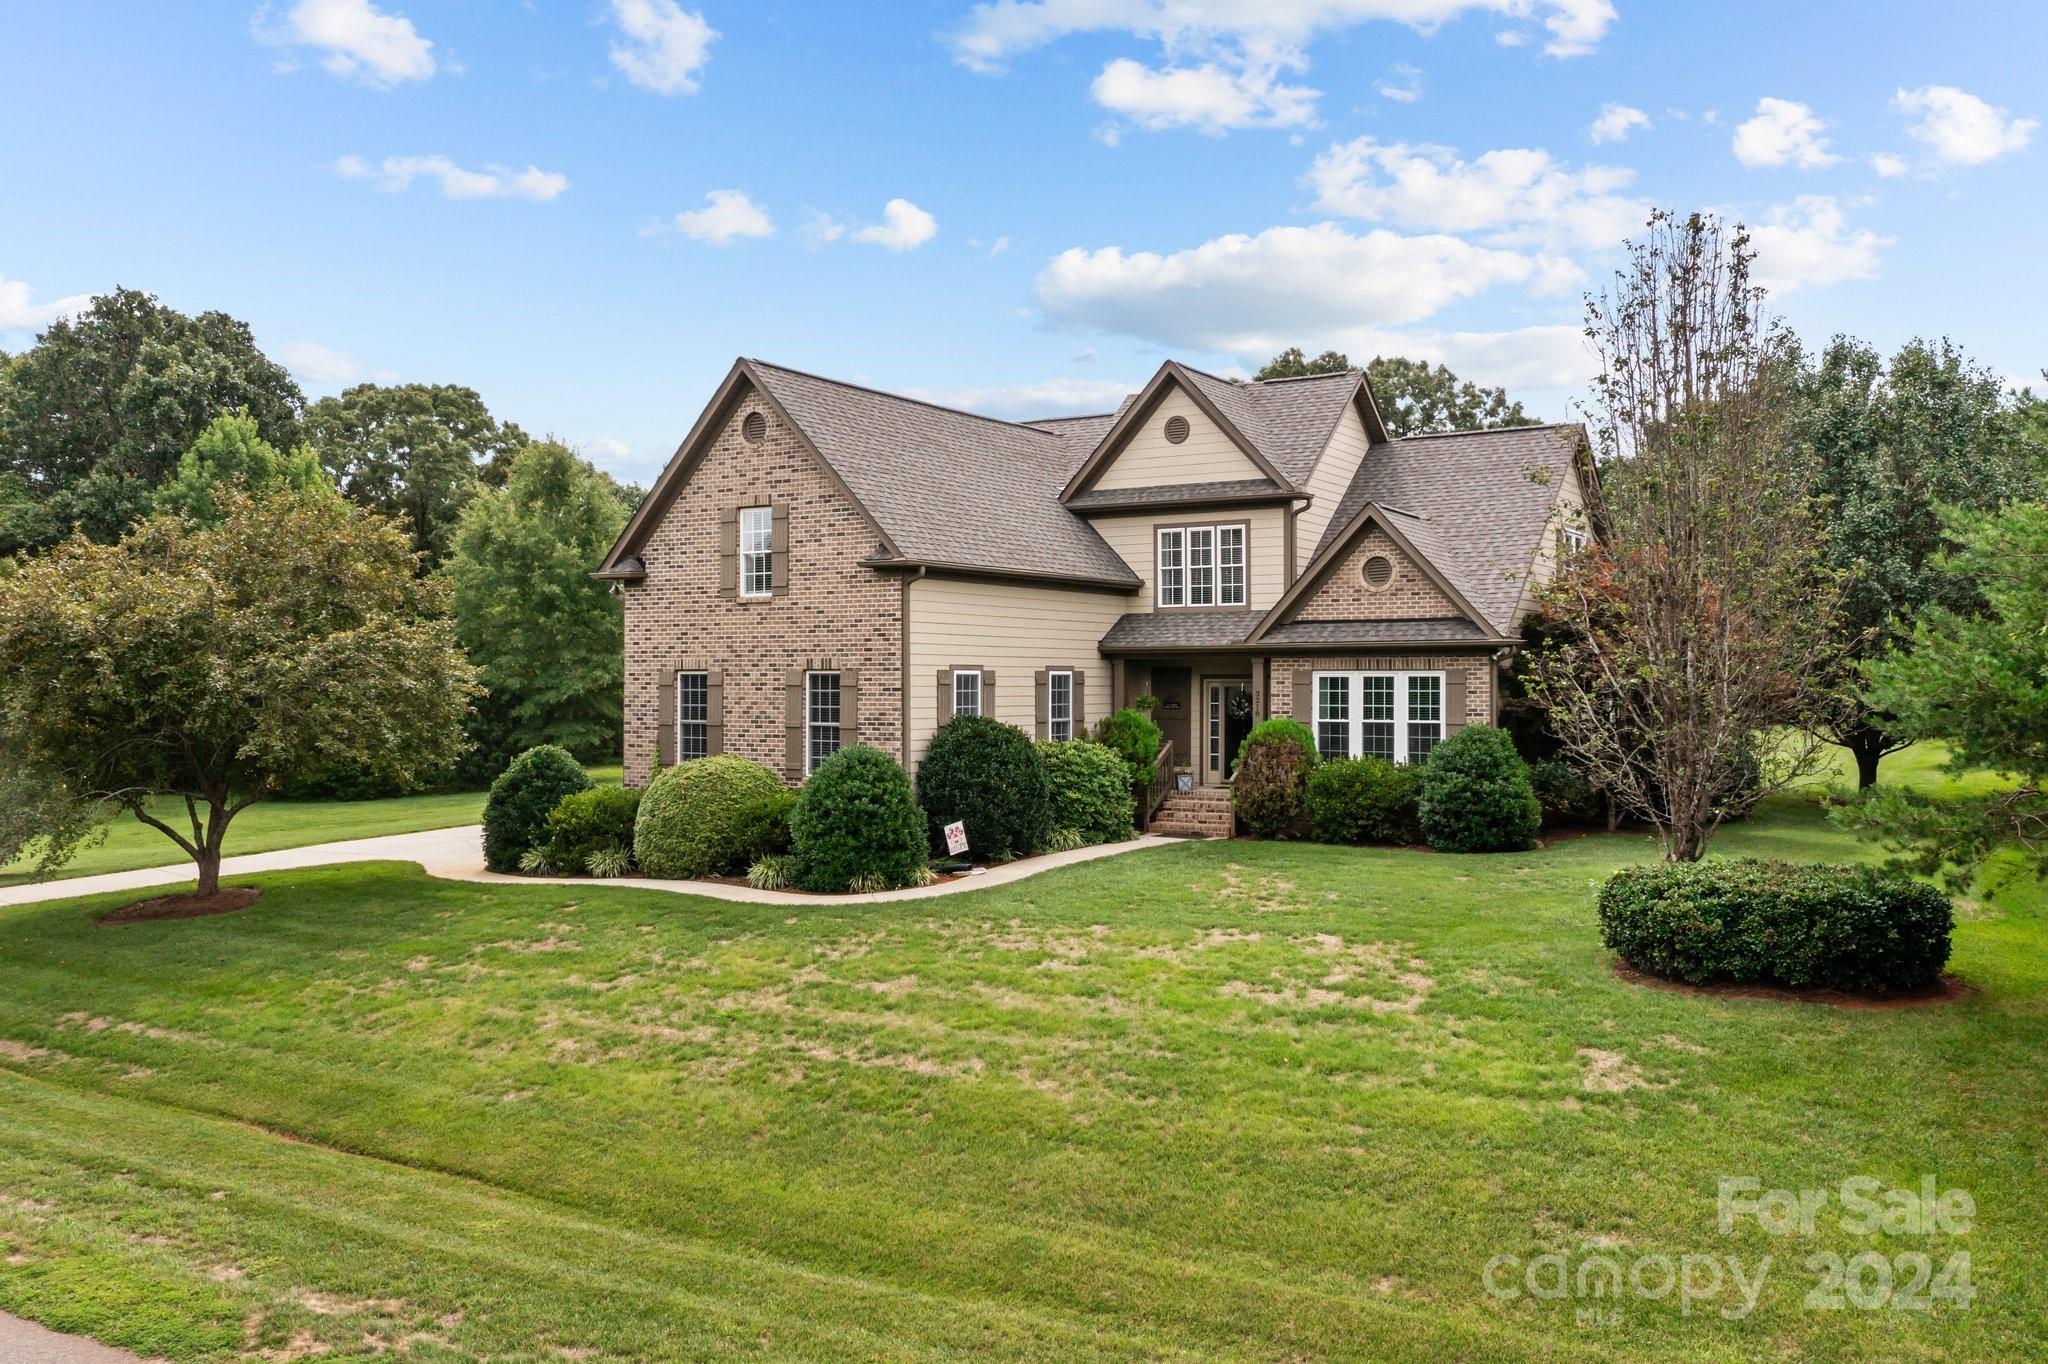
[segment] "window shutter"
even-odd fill
[[[858,725],[859,695],[859,670],[855,668],[842,668],[839,673],[841,694],[840,747],[849,747],[860,742]]]
[[[676,760],[676,727],[678,715],[676,693],[676,669],[664,669],[659,674],[657,686],[657,737],[655,761],[661,767],[673,766]]]
[[[793,669],[787,674],[785,719],[786,725],[785,771],[787,781],[792,785],[801,784],[804,779],[805,737],[806,716],[805,673],[803,669]]]
[[[771,590],[774,595],[786,594],[789,587],[789,555],[788,506],[778,504],[771,508],[772,551],[771,564]]]
[[[1046,740],[1049,736],[1049,670],[1041,669],[1034,672],[1035,702],[1035,737],[1039,740]]]
[[[1316,719],[1313,672],[1307,669],[1295,669],[1293,675],[1292,716],[1297,720],[1314,728]]]
[[[719,568],[719,595],[728,598],[736,597],[738,584],[738,530],[739,508],[727,507],[720,511]]]
[[[942,726],[953,717],[953,669],[946,668],[937,670],[937,697],[936,724]]]
[[[1461,730],[1466,723],[1467,671],[1461,666],[1454,666],[1446,669],[1443,701],[1445,738]]]
[[[984,717],[998,718],[996,699],[996,674],[984,667],[981,671],[981,713]]]
[[[1072,736],[1078,739],[1087,736],[1085,696],[1086,675],[1082,669],[1077,668],[1073,671],[1072,680],[1071,707],[1072,715]]]
[[[715,668],[706,670],[707,682],[707,756],[717,756],[723,754],[723,671]]]

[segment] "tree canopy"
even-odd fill
[[[235,486],[258,498],[284,489],[310,496],[333,496],[336,490],[309,447],[301,445],[283,453],[261,438],[256,422],[243,410],[217,416],[180,460],[172,479],[156,490],[152,500],[156,511],[173,513],[202,524],[217,524],[221,516],[220,493]]]
[[[1365,366],[1366,379],[1390,435],[1397,437],[1434,432],[1501,428],[1536,424],[1518,402],[1511,401],[1503,388],[1487,388],[1459,379],[1447,366],[1381,355]],[[1254,376],[1261,380],[1342,372],[1354,368],[1346,355],[1329,349],[1310,360],[1297,346],[1281,352]]]

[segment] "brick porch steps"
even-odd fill
[[[1170,792],[1147,832],[1166,836],[1228,838],[1234,836],[1235,824],[1229,791],[1217,788],[1200,788],[1190,791]]]

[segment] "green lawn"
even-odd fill
[[[233,856],[349,839],[372,837],[473,824],[480,821],[485,797],[483,791],[355,801],[279,801],[258,803],[236,817],[229,830],[225,854]],[[185,853],[160,832],[123,813],[108,826],[105,840],[82,850],[59,876],[74,877],[188,862]],[[153,801],[151,813],[183,831],[187,816],[181,802]],[[0,870],[0,886],[18,884],[31,878],[20,861]],[[619,767],[588,768],[594,779],[616,783],[621,777]]]
[[[275,875],[251,910],[214,919],[102,928],[88,914],[123,897],[0,910],[0,1307],[175,1361],[305,1357],[650,1362],[732,1356],[785,1359],[2007,1360],[2039,1356],[2047,1313],[2048,897],[1964,906],[1952,967],[1979,992],[1955,1006],[1885,1013],[1700,998],[1628,986],[1611,975],[1590,912],[1597,878],[1654,848],[1626,834],[1565,840],[1537,854],[1473,857],[1244,843],[1185,844],[1071,868],[991,891],[893,905],[766,908],[614,888],[466,885],[383,864]],[[1774,1257],[1756,1312],[1733,1321],[1734,1288],[1708,1303],[1626,1300],[1618,1323],[1575,1325],[1573,1302],[1489,1297],[1481,1278],[1490,1256],[1584,1253],[1589,1240],[1617,1255]],[[1716,1178],[1755,1175],[1766,1188],[1830,1187],[1861,1173],[1906,1187],[1928,1174],[1975,1196],[1974,1229],[1932,1238],[1850,1235],[1826,1215],[1811,1234],[1718,1233]],[[1808,1254],[1967,1250],[1978,1297],[1968,1309],[1811,1311]],[[1718,840],[1718,850],[1829,859],[1865,854],[1803,803],[1784,801]]]

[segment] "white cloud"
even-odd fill
[[[1343,327],[1401,325],[1501,284],[1532,282],[1539,274],[1538,262],[1517,252],[1480,247],[1448,235],[1406,236],[1382,229],[1356,235],[1333,222],[1304,227],[1273,227],[1254,235],[1230,234],[1175,253],[1072,248],[1052,258],[1037,279],[1035,296],[1048,321],[1070,329],[1116,332],[1166,344],[1251,354],[1297,343],[1300,337]]]
[[[2038,119],[2008,117],[2007,112],[1955,87],[1934,85],[1913,90],[1899,89],[1892,100],[1893,109],[1913,120],[1907,130],[1911,136],[1927,145],[1941,162],[1954,165],[1978,165],[2024,148],[2039,125]]]
[[[727,245],[740,238],[761,238],[773,235],[775,230],[769,214],[740,189],[717,189],[707,192],[707,207],[698,210],[679,212],[673,220],[674,229],[685,236],[717,245]]]
[[[1879,270],[1879,253],[1893,241],[1868,230],[1850,230],[1841,204],[1832,196],[1804,195],[1787,205],[1774,205],[1763,224],[1750,227],[1756,257],[1754,281],[1775,294],[1850,280],[1875,278]]]
[[[446,199],[511,198],[542,202],[557,198],[569,185],[565,175],[544,171],[532,166],[516,171],[500,165],[488,165],[478,171],[463,168],[444,156],[387,157],[374,166],[362,157],[350,155],[339,158],[332,169],[346,179],[375,179],[380,190],[392,193],[405,191],[415,179],[425,178],[438,182]]]
[[[909,201],[900,197],[890,199],[884,208],[884,222],[853,231],[852,240],[878,245],[900,252],[912,249],[932,239],[937,234],[937,221],[932,215]]]
[[[695,93],[711,44],[718,35],[699,13],[683,10],[674,0],[611,0],[612,17],[624,39],[611,44],[610,60],[634,85],[666,95]]]
[[[1586,55],[1593,51],[1609,26],[1618,16],[1610,0],[1551,0],[1543,25],[1551,35],[1545,46],[1545,53],[1559,58]]]
[[[1754,116],[1737,127],[1732,145],[1736,158],[1748,167],[1778,167],[1792,164],[1804,169],[1814,169],[1834,163],[1839,158],[1830,152],[1823,131],[1828,125],[1802,103],[1769,97],[1759,99]]]
[[[286,368],[310,386],[339,388],[360,381],[365,375],[365,368],[353,354],[317,343],[300,341],[287,343],[281,347],[279,354]]]
[[[906,395],[947,406],[1013,420],[1113,411],[1126,395],[1136,391],[1142,384],[1090,378],[1060,378],[1040,382],[957,389],[909,388]]]
[[[1889,153],[1879,153],[1869,157],[1869,164],[1878,175],[1885,178],[1895,178],[1908,174],[1911,165],[1903,158]]]
[[[1214,135],[1235,128],[1296,126],[1313,122],[1318,90],[1280,82],[1277,66],[1234,69],[1214,63],[1152,70],[1126,57],[1108,62],[1090,88],[1096,103],[1152,131],[1188,127]]]
[[[1590,126],[1589,134],[1595,145],[1625,141],[1634,130],[1652,127],[1651,119],[1643,110],[1617,103],[1604,103],[1599,115]]]
[[[801,233],[806,242],[814,246],[820,246],[835,242],[845,235],[848,228],[820,210],[808,210]]]
[[[280,30],[258,33],[265,41],[316,48],[322,52],[321,65],[333,75],[384,89],[406,81],[421,81],[432,77],[438,69],[431,41],[419,34],[407,17],[380,12],[369,0],[300,0],[288,12]]]
[[[40,331],[59,319],[76,315],[90,305],[93,295],[78,294],[38,303],[32,301],[34,291],[27,283],[0,275],[0,330]]]
[[[1384,98],[1400,103],[1412,103],[1418,101],[1423,95],[1422,72],[1407,62],[1398,62],[1376,86],[1376,92]]]
[[[1007,251],[1010,245],[1010,239],[1006,234],[997,237],[987,250],[988,257],[993,258],[1002,254]]]
[[[578,442],[580,449],[609,460],[620,460],[632,455],[631,447],[624,442],[612,437],[599,437]]]

